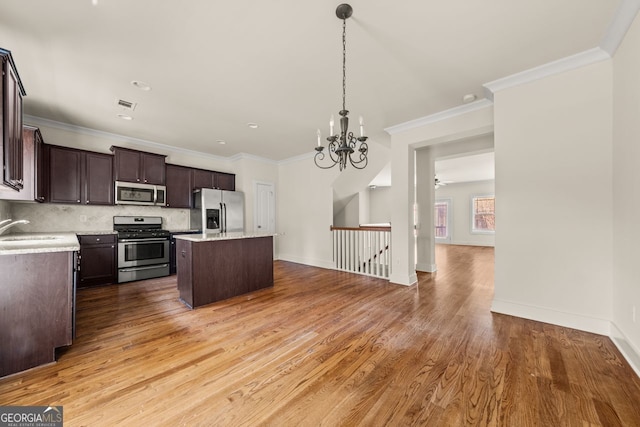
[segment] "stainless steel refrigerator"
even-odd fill
[[[244,193],[240,192],[211,189],[200,189],[194,191],[193,195],[194,199],[194,207],[191,211],[191,229],[195,229],[200,230],[204,233],[215,233],[238,232],[244,231]]]

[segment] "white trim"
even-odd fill
[[[625,37],[635,18],[640,8],[640,0],[622,0],[619,4],[614,17],[609,26],[600,44],[600,48],[613,57],[615,53]]]
[[[425,264],[417,263],[416,266],[416,270],[422,272],[433,273],[437,271],[437,265],[435,264]]]
[[[315,155],[316,154],[315,150],[312,152],[310,152],[299,155],[282,160],[278,161],[278,165],[283,165],[299,161],[308,159],[312,159]]]
[[[254,155],[247,153],[241,152],[227,158],[225,158],[229,161],[234,162],[241,160],[252,160],[270,164],[276,165],[280,162],[274,160]]]
[[[624,333],[617,327],[615,323],[611,323],[611,331],[610,338],[638,376],[640,377],[640,349],[634,347],[631,341],[627,339]]]
[[[485,92],[493,100],[493,94],[501,90],[521,85],[554,75],[586,66],[604,60],[612,58],[607,52],[599,47],[597,47],[567,57],[502,78],[484,84]]]
[[[310,258],[306,258],[293,255],[278,253],[278,259],[284,261],[296,263],[320,268],[329,269],[335,271],[335,267],[333,261],[328,261]]]
[[[126,136],[74,125],[69,124],[34,116],[24,115],[24,123],[30,122],[36,125],[40,125],[77,133],[131,143],[142,146],[160,150],[166,152],[182,153],[200,157],[205,157],[224,162],[229,161],[229,158],[168,145],[151,141]]]
[[[418,280],[417,275],[415,272],[407,276],[396,274],[392,272],[389,278],[389,282],[393,284],[397,284],[405,286],[411,286],[417,283]]]
[[[611,328],[611,322],[607,320],[576,314],[558,311],[552,309],[522,304],[514,302],[494,299],[490,311],[496,313],[504,314],[556,325],[609,336]]]
[[[388,134],[393,135],[409,130],[421,127],[429,124],[466,114],[472,111],[479,110],[493,105],[493,102],[487,99],[482,99],[471,103],[459,106],[423,117],[389,127],[384,129]]]

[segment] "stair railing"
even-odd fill
[[[332,227],[331,228],[333,236],[333,257],[336,269],[360,274],[388,279],[391,272],[391,252],[390,248],[391,238],[391,226]]]

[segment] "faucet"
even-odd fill
[[[27,220],[21,220],[13,221],[12,223],[12,219],[8,219],[6,220],[0,221],[0,235],[5,231],[10,228],[16,225],[21,224],[28,224],[31,222]]]

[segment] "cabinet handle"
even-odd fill
[[[80,200],[77,200],[77,203],[80,203]]]
[[[96,238],[96,240],[98,243],[101,239],[100,238]]]
[[[186,252],[187,251],[183,250],[181,252],[182,257],[186,257]]]
[[[88,200],[84,203],[88,204],[91,202]]]

